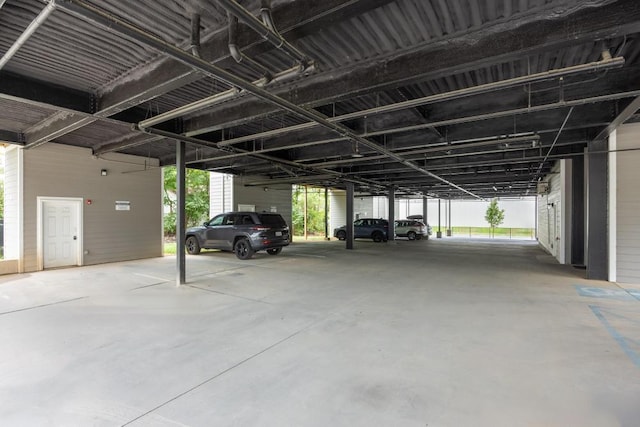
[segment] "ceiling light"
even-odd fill
[[[358,144],[357,141],[354,145],[353,152],[351,155],[351,157],[356,158],[360,158],[364,157],[364,155],[360,153]]]

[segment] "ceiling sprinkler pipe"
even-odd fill
[[[261,17],[264,24],[276,34],[280,35],[277,30],[271,13],[271,9],[270,0],[261,0]]]
[[[552,70],[527,76],[519,77],[490,83],[400,102],[346,114],[339,116],[326,118],[329,121],[335,123],[361,118],[367,116],[398,111],[422,106],[439,102],[448,101],[491,92],[524,84],[528,84],[574,74],[592,71],[599,71],[624,66],[625,60],[621,57],[614,58],[604,58],[600,61],[559,69]],[[250,140],[272,137],[277,135],[312,128],[318,123],[305,123],[236,138],[225,141],[223,145],[230,145]],[[427,128],[435,126],[442,126],[442,124],[420,124],[413,128],[407,127],[407,131]],[[367,137],[387,133],[386,131],[368,133]],[[528,110],[523,107],[523,111]]]
[[[217,104],[236,98],[246,91],[234,88],[208,97],[158,115],[138,123],[139,128],[146,128],[198,111],[205,109]],[[267,81],[264,77],[252,83],[259,87],[263,87],[270,83],[275,83],[286,80],[299,74],[301,70],[301,66],[296,66],[275,74],[272,79]],[[187,134],[189,137],[194,135]]]
[[[290,56],[303,64],[307,64],[309,60],[305,54],[300,51],[284,39],[281,35],[274,31],[264,24],[243,7],[233,0],[218,0],[218,3],[229,12],[233,13],[236,16],[244,23],[276,47],[282,50]]]
[[[201,57],[200,48],[200,15],[195,12],[192,16],[191,27],[191,51],[193,55],[199,58]]]
[[[264,76],[267,83],[272,78],[271,73],[268,69],[257,62],[249,58],[240,51],[236,44],[237,36],[238,18],[230,12],[228,12],[228,46],[231,55],[238,64],[244,64],[253,71]]]
[[[0,60],[0,71],[8,62],[46,20],[49,16],[56,8],[56,4],[55,0],[51,0],[30,24],[9,49],[5,52],[4,56]]]
[[[191,112],[205,108],[210,105],[223,102],[236,97],[241,91],[235,88],[216,94],[202,100],[196,101],[196,102],[153,117],[142,121],[138,123],[139,128],[144,129],[170,120],[176,118],[181,117]]]
[[[448,184],[476,198],[482,198],[471,192],[428,171],[392,152],[386,148],[374,142],[359,136],[346,126],[339,124],[332,123],[323,115],[313,110],[308,110],[261,88],[221,68],[194,56],[148,32],[114,17],[114,16],[82,0],[58,0],[60,7],[72,13],[77,14],[103,27],[155,49],[176,60],[206,75],[243,89],[257,97],[285,111],[292,113],[300,118],[316,122],[323,127],[381,153],[414,169]],[[260,156],[276,163],[292,163],[299,168],[304,166],[291,162],[267,156]],[[222,3],[236,3],[231,0],[218,0]]]

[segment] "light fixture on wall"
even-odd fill
[[[107,176],[108,174],[108,173],[107,169],[101,169],[100,173],[102,177],[103,176]]]

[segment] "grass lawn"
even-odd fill
[[[165,242],[164,245],[164,255],[175,255],[176,253],[176,242]]]
[[[534,229],[526,228],[504,228],[496,227],[492,237],[501,238],[534,239],[535,235]],[[452,227],[452,234],[455,236],[482,237],[491,237],[491,229],[488,227]],[[442,228],[443,234],[447,229]],[[433,232],[437,231],[435,227]]]

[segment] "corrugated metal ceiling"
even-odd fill
[[[348,76],[349,71],[370,67],[383,74],[386,63],[419,52],[450,48],[471,47],[495,33],[503,34],[531,22],[552,22],[591,8],[618,4],[613,0],[595,0],[588,3],[575,0],[415,0],[338,2],[332,0],[335,8],[343,7],[352,13],[345,18],[330,8],[322,13],[332,16],[316,28],[312,24],[320,15],[298,23],[293,20],[280,29],[286,39],[290,33],[294,45],[315,61],[315,69],[310,76],[302,75],[265,87],[270,91],[288,99],[296,100],[309,82],[325,78],[329,87],[334,83],[333,76]],[[99,106],[100,97],[134,81],[142,87],[150,74],[161,69],[170,79],[171,64],[177,64],[140,42],[133,41],[58,9],[36,32],[7,64],[5,72],[84,92]],[[325,97],[321,91],[303,103],[331,117],[413,99],[599,60],[604,50],[625,56],[627,79],[639,65],[640,47],[637,34],[629,33],[572,44],[570,39],[560,46],[536,49],[534,53],[508,56],[480,66],[460,66],[450,72],[404,82],[378,83],[354,89],[352,93]],[[246,80],[256,80],[259,76],[244,65],[233,62],[226,47],[227,14],[216,2],[167,0],[126,2],[117,0],[88,2],[183,49],[189,49],[192,13],[201,13],[202,43],[216,39],[218,51],[204,52],[219,66]],[[195,74],[163,90],[143,89],[117,118],[122,122],[99,121],[57,138],[59,142],[95,148],[136,135],[126,117],[148,118],[231,88],[215,79]],[[190,113],[169,124],[180,130],[192,123],[210,121],[203,129],[218,129],[203,135],[209,145],[217,141],[296,125],[304,121],[290,113],[247,109],[245,117],[225,117],[233,109],[240,111],[254,98],[246,94],[240,98]],[[260,139],[260,146],[282,147],[282,160],[304,163],[323,157],[339,158],[349,156],[344,143],[287,151],[287,144],[294,144],[326,136],[327,131],[317,129],[280,138]],[[0,51],[6,51],[44,6],[44,2],[36,0],[7,0],[0,12]],[[45,120],[53,113],[44,108],[16,104],[0,97],[0,109],[11,111],[0,115],[0,123],[5,131],[21,132]],[[423,107],[370,118],[357,118],[346,123],[358,132],[427,122],[432,111]],[[258,40],[244,47],[252,59],[275,72],[290,68],[295,62],[285,54]],[[392,143],[406,146],[427,145],[439,140],[448,129],[429,129],[397,138]],[[146,151],[170,163],[173,149],[169,140],[151,145],[146,143],[126,148],[124,152],[140,154]],[[497,108],[509,101],[527,99],[520,87],[520,92],[507,91],[486,103],[488,108]],[[564,89],[608,76],[602,73],[566,79]],[[273,1],[273,12],[295,10],[303,1]],[[252,0],[238,2],[255,15],[259,15],[260,1]],[[503,126],[484,123],[481,132],[501,134]],[[213,156],[218,152],[206,147],[197,147],[197,156]],[[558,89],[556,82],[531,88],[531,92]],[[237,148],[256,149],[254,140]],[[620,83],[621,90],[634,89],[632,83]],[[271,176],[282,176],[282,168],[275,167]],[[617,89],[616,84],[606,81],[605,90]],[[201,167],[217,168],[222,165],[212,162]],[[251,165],[250,159],[244,158],[237,164]],[[387,139],[381,136],[378,142],[386,145]],[[369,11],[368,4],[380,5]],[[265,160],[255,160],[257,166]]]

